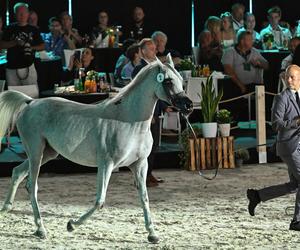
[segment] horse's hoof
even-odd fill
[[[75,228],[72,223],[72,220],[70,220],[67,224],[67,231],[70,232],[74,231]]]
[[[41,230],[37,230],[33,235],[41,239],[45,239],[46,238],[46,234],[45,231]]]
[[[1,210],[0,209],[0,213],[2,213],[3,214],[8,212],[12,210],[12,204],[4,204]]]
[[[148,241],[151,243],[156,244],[159,242],[159,238],[157,236],[153,235],[149,235],[148,237]]]

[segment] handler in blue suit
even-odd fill
[[[286,71],[286,81],[288,88],[281,92],[279,95],[275,96],[272,109],[272,126],[277,132],[276,152],[287,165],[288,166],[289,182],[264,188],[259,190],[249,189],[247,191],[247,196],[249,200],[248,210],[250,215],[254,216],[255,208],[259,203],[291,193],[296,193],[296,198],[294,216],[289,228],[291,230],[300,231],[300,191],[299,187],[300,181],[300,101],[299,97],[300,93],[300,67],[296,65],[290,65]]]

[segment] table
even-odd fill
[[[55,56],[49,60],[44,60],[37,58],[36,58],[35,62],[35,66],[37,71],[38,77],[38,81],[39,90],[40,94],[41,92],[46,90],[50,90],[54,88],[54,84],[60,84],[61,82],[62,75],[63,71],[62,61],[60,57],[59,56]]]
[[[123,52],[121,48],[95,48],[93,49],[94,59],[94,63],[96,67],[95,70],[99,72],[104,72],[109,73],[114,72],[115,66],[116,63],[119,57],[122,53]]]
[[[86,104],[90,104],[98,102],[105,99],[109,97],[109,93],[87,93],[89,94],[81,93],[54,93],[54,90],[45,90],[47,91],[42,91],[40,94],[40,98],[51,97],[59,97],[64,98],[69,100]]]

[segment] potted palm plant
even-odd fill
[[[205,85],[202,81],[201,88],[202,96],[200,96],[201,100],[201,103],[200,101],[202,111],[203,119],[204,123],[202,123],[202,129],[203,137],[208,138],[216,137],[217,133],[217,124],[215,121],[215,117],[217,108],[220,101],[223,95],[223,90],[220,90],[217,94],[213,85],[213,76],[208,76],[207,80]]]
[[[220,109],[216,114],[216,121],[217,121],[220,133],[221,136],[225,137],[230,135],[230,124],[232,121],[232,119],[231,112],[226,109]]]

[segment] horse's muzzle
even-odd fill
[[[193,103],[183,92],[181,93],[180,93],[175,96],[173,96],[172,101],[172,105],[177,108],[179,112],[180,112],[184,115],[187,116],[191,114],[193,110]]]

